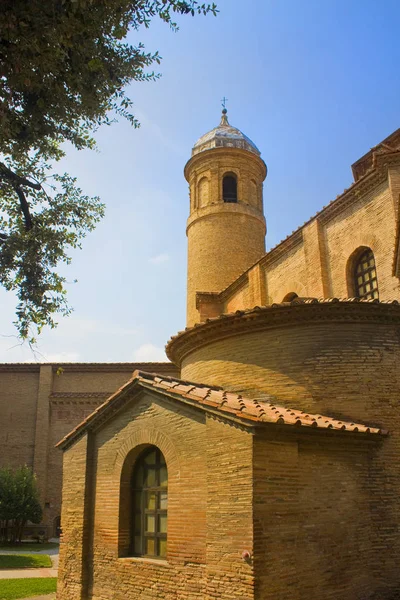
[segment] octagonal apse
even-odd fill
[[[400,391],[400,307],[397,301],[386,303],[371,301],[329,299],[298,301],[243,311],[219,317],[187,329],[171,339],[167,346],[167,356],[181,368],[181,377],[186,380],[220,386],[250,397],[276,401],[286,406],[312,412],[364,420],[372,424],[380,421],[380,417]]]

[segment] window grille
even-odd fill
[[[354,276],[355,296],[364,299],[379,299],[377,276],[374,255],[371,249],[366,249],[359,257],[355,265],[354,272]]]
[[[144,451],[137,459],[132,478],[133,509],[132,530],[132,554],[136,556],[145,556],[155,558],[166,558],[167,528],[168,480],[167,469],[164,457],[159,449],[153,446]]]

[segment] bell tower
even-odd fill
[[[236,278],[264,255],[266,226],[263,210],[263,182],[267,173],[267,168],[260,156],[260,152],[253,142],[239,130],[229,124],[225,107],[222,112],[220,125],[201,137],[193,147],[192,156],[185,166],[184,174],[190,189],[190,213],[187,223],[188,253],[187,308],[187,326],[191,326],[200,320],[196,305],[196,292],[220,292],[233,282]]]

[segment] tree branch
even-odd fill
[[[33,223],[29,208],[28,201],[27,203],[26,197],[23,191],[20,187],[16,187],[15,190],[19,198],[20,202],[21,209],[24,217],[26,231],[30,231],[33,227]]]
[[[24,177],[18,175],[12,171],[3,163],[0,162],[0,178],[7,179],[15,185],[21,186],[22,185],[30,187],[36,190],[41,190],[42,188],[41,184],[35,183],[30,181]]]

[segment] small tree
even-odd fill
[[[2,541],[11,542],[21,542],[23,529],[27,522],[40,523],[42,516],[42,509],[40,505],[36,483],[36,479],[31,469],[24,465],[13,471],[9,468],[0,469],[0,529]]]

